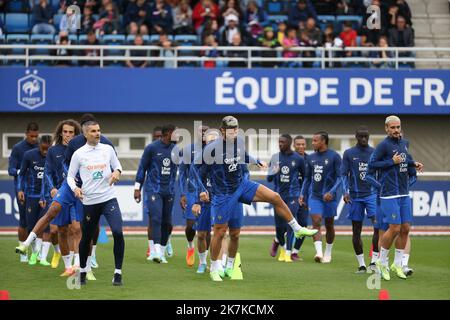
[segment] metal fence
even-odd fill
[[[0,45],[0,60],[6,64],[10,61],[24,61],[26,68],[38,61],[91,61],[98,61],[100,67],[106,66],[108,62],[143,61],[154,62],[170,62],[172,68],[178,68],[181,62],[201,63],[206,61],[225,62],[241,62],[248,68],[254,67],[263,62],[272,62],[277,63],[282,67],[291,62],[303,63],[308,62],[316,63],[316,67],[323,69],[333,67],[337,63],[349,64],[348,63],[372,65],[376,63],[388,62],[397,70],[403,63],[411,67],[417,62],[450,63],[450,47],[391,47],[387,48],[373,47],[348,47],[344,48],[306,47],[299,47],[293,48],[288,51],[298,53],[298,57],[287,58],[282,56],[283,52],[287,51],[281,47],[272,49],[264,47],[234,47],[180,46],[168,48],[152,45],[139,46],[127,45],[69,45],[37,44],[31,45],[19,44]],[[371,57],[370,52],[388,51],[391,57],[381,58]],[[147,54],[143,56],[125,55],[128,50],[146,50]],[[60,49],[64,49],[74,54],[66,56],[59,56],[49,52],[55,52]],[[437,57],[415,57],[418,52],[433,52]],[[220,54],[216,57],[203,56],[202,52],[217,50]],[[86,50],[98,50],[99,56],[87,56],[82,53]],[[246,57],[228,57],[229,51],[245,53]],[[261,53],[271,51],[277,54],[273,57],[262,57]],[[352,52],[351,56],[342,56],[344,52]],[[48,50],[46,54],[37,53],[44,50]],[[313,56],[307,58],[307,53]]]

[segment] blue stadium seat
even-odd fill
[[[87,43],[87,36],[86,34],[83,34],[79,35],[78,41],[80,45],[83,45]]]
[[[28,14],[20,13],[7,13],[5,17],[5,21],[6,31],[9,33],[29,33],[30,31],[29,21]]]
[[[128,35],[126,38],[126,44],[129,45],[133,45],[134,43],[135,35]],[[143,35],[144,44],[147,45],[150,43],[150,36],[147,35]]]
[[[77,35],[71,34],[69,34],[69,39],[70,43],[76,45],[74,44],[78,44],[78,39]],[[59,35],[57,34],[58,35],[54,35],[54,42],[56,45],[59,41]]]
[[[104,51],[105,56],[124,56],[125,54],[125,50],[122,50],[114,49],[114,46],[119,45],[124,45],[126,40],[125,35],[104,35],[101,40],[100,42],[111,47],[111,49],[108,49]],[[115,60],[113,61],[105,61],[105,65],[110,66],[123,66],[125,62],[121,61]]]
[[[288,4],[286,1],[282,0],[266,0],[264,6],[265,9],[268,15],[276,15],[285,14],[287,13],[287,9],[286,5]]]
[[[178,56],[183,57],[198,57],[200,52],[196,50],[182,49],[184,50],[178,50]],[[179,61],[177,66],[184,67],[196,67],[200,64],[196,61]],[[187,47],[195,45],[195,44],[188,42],[184,42],[182,43],[178,43],[178,45]]]
[[[159,35],[153,34],[154,35],[150,35],[149,42],[150,40],[150,43],[154,45],[155,44],[159,41]],[[172,35],[168,35],[168,39],[171,41],[173,41],[173,37]]]
[[[318,15],[317,18],[318,25],[323,32],[327,26],[327,25],[331,24],[335,29],[336,27],[336,20],[335,16],[331,15]]]
[[[275,30],[277,30],[278,26],[278,23],[282,21],[286,22],[288,20],[288,16],[286,15],[269,15],[268,17],[269,25]]]
[[[43,34],[32,34],[30,38],[30,43],[33,44],[53,44],[54,37],[53,35]],[[30,54],[33,55],[49,55],[51,54],[50,49],[47,49],[41,48],[39,49],[31,50]],[[52,61],[48,60],[33,60],[31,65],[50,65]]]
[[[185,43],[189,43],[193,45],[197,45],[199,42],[198,40],[198,36],[194,35],[177,35],[173,38],[175,42],[181,44],[179,45],[184,45]]]
[[[28,44],[29,42],[29,35],[27,34],[8,34],[6,38],[6,44]],[[15,55],[24,55],[25,53],[25,49],[11,49],[8,54]],[[25,65],[25,60],[8,60],[8,65]]]
[[[63,14],[55,14],[53,18],[53,24],[55,27],[58,32],[59,30],[59,28],[60,22],[62,18]]]
[[[340,32],[342,29],[342,25],[345,21],[349,21],[352,23],[352,27],[354,30],[358,30],[361,26],[362,22],[362,17],[360,16],[351,15],[345,16],[346,15],[336,16],[336,26],[337,30],[335,31]]]
[[[9,1],[9,2],[7,5],[7,12],[14,13],[21,13],[22,11],[22,1],[18,0],[11,0],[13,1]]]
[[[60,6],[60,0],[50,0],[49,2],[52,6],[55,12],[57,12]],[[34,0],[36,1],[38,0]]]

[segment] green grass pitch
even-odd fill
[[[175,256],[169,259],[169,263],[164,265],[144,260],[147,243],[145,236],[127,236],[123,272],[124,287],[113,287],[111,283],[113,268],[112,239],[106,244],[100,244],[97,248],[97,257],[100,267],[95,273],[97,280],[89,282],[79,290],[69,290],[66,285],[66,278],[60,278],[59,274],[64,270],[62,260],[57,270],[37,265],[20,264],[18,255],[14,253],[14,248],[17,244],[16,237],[4,236],[0,238],[0,290],[8,290],[11,299],[201,299],[297,299],[365,299],[373,300],[378,298],[378,290],[369,290],[366,285],[369,275],[354,274],[357,264],[349,236],[337,236],[333,251],[333,262],[328,265],[313,262],[314,249],[310,239],[306,239],[301,254],[305,261],[290,263],[281,263],[268,255],[272,236],[241,236],[240,251],[242,259],[243,281],[226,280],[221,283],[213,283],[207,274],[200,275],[195,273],[198,259],[194,268],[187,267],[185,260],[186,240],[181,236],[174,236],[172,242],[174,246]],[[450,237],[413,237],[410,264],[415,270],[414,276],[403,281],[392,274],[391,282],[381,282],[381,289],[388,289],[391,299],[450,299]],[[363,237],[367,256],[369,250],[370,238]],[[393,253],[391,249],[390,262],[393,258]],[[50,259],[52,254],[52,248],[49,254]]]

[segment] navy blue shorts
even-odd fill
[[[193,227],[194,230],[199,231],[211,231],[211,205],[210,203],[206,203],[201,205],[201,212],[199,216],[197,217]]]
[[[58,202],[61,206],[68,205],[68,206],[72,205],[76,205],[76,202],[79,201],[75,196],[73,192],[67,183],[67,179],[66,181],[65,179],[61,186],[58,190],[56,195],[53,199],[54,202]]]
[[[377,195],[375,194],[364,198],[358,199],[352,199],[349,209],[348,213],[347,218],[353,221],[363,221],[366,214],[368,218],[375,217],[377,212]]]
[[[227,224],[231,228],[241,228],[243,224],[243,212],[242,203],[251,204],[258,188],[260,184],[250,180],[244,179],[241,184],[233,194],[221,195],[216,195],[212,198],[211,213],[212,224]]]
[[[186,193],[186,197],[187,203],[186,208],[183,212],[183,218],[186,220],[196,220],[197,218],[192,212],[192,206],[196,203],[197,199],[197,195],[196,195],[192,193]],[[203,207],[202,205],[202,209],[203,211]]]
[[[338,204],[336,200],[333,200],[329,202],[325,202],[324,200],[321,200],[310,197],[308,203],[309,211],[311,216],[312,215],[321,214],[323,218],[329,218],[333,217],[337,215],[337,206]]]
[[[407,196],[400,197],[391,199],[380,199],[382,212],[383,212],[383,222],[389,224],[395,224],[412,223],[413,217],[411,207],[411,197]]]
[[[47,203],[46,207],[42,208],[39,204],[40,199],[38,198],[32,198],[28,197],[27,196],[25,205],[26,211],[26,216],[27,228],[28,232],[31,232],[40,218],[45,214],[49,206],[50,200],[51,199],[47,199]],[[46,233],[50,232],[50,227],[48,224],[43,232]]]
[[[26,206],[24,202],[23,204],[18,200],[19,198],[16,191],[16,199],[18,207],[19,213],[19,227],[27,229],[26,212]]]
[[[375,218],[374,228],[385,231],[389,228],[389,224],[383,222],[383,219],[384,217],[382,209],[380,203],[378,203],[377,207],[376,220]]]

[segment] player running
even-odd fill
[[[48,225],[60,212],[64,206],[76,206],[79,201],[74,195],[67,183],[67,179],[65,179],[44,216],[38,221],[32,231],[28,236],[25,242],[14,249],[18,253],[25,253],[27,249],[36,238],[36,234],[42,232]],[[64,155],[64,168],[67,170],[70,164],[71,158],[74,152],[86,144],[86,138],[82,133],[71,140],[68,145]],[[84,114],[82,117],[80,122],[83,132],[87,129],[86,124],[91,121],[96,121],[94,116],[91,114]],[[114,148],[112,142],[101,134],[99,143],[108,144]],[[75,255],[75,268],[79,267],[79,255]],[[65,270],[69,276],[72,270]],[[81,187],[81,181],[78,180],[79,187]]]
[[[33,149],[25,152],[21,165],[18,180],[18,196],[21,203],[25,203],[27,227],[28,232],[31,232],[36,223],[43,214],[50,199],[49,191],[41,198],[42,179],[45,183],[44,174],[44,169],[46,156],[52,141],[51,136],[45,135],[39,139],[38,148]],[[28,264],[35,265],[39,258],[38,256],[41,252],[40,265],[47,266],[51,265],[46,260],[50,245],[50,229],[48,225],[43,232],[39,233],[32,245],[32,252]]]
[[[307,157],[305,168],[305,180],[302,188],[300,200],[302,206],[306,201],[306,193],[310,192],[308,203],[309,210],[312,220],[313,228],[317,230],[317,234],[313,237],[316,253],[314,260],[320,263],[330,263],[332,258],[332,249],[335,236],[334,223],[334,218],[337,214],[337,205],[336,192],[341,183],[341,177],[340,173],[341,167],[341,158],[337,152],[328,148],[328,132],[320,131],[313,135],[312,144],[315,152]],[[322,247],[321,232],[322,219],[325,219],[326,235],[326,244],[325,255],[323,255]]]
[[[211,200],[211,215],[214,226],[214,235],[211,241],[211,265],[210,276],[213,281],[221,281],[225,275],[232,277],[232,270],[226,269],[226,273],[221,272],[221,261],[219,257],[223,237],[229,228],[230,241],[228,251],[228,263],[233,264],[237,253],[240,230],[243,220],[243,214],[238,208],[242,203],[261,202],[268,202],[273,205],[276,213],[284,218],[293,230],[296,237],[307,235],[314,235],[317,231],[300,227],[287,206],[281,198],[279,194],[258,183],[245,179],[241,164],[254,163],[266,169],[267,165],[250,157],[245,151],[244,141],[238,138],[238,120],[231,116],[226,116],[222,121],[221,129],[222,139],[219,139],[205,147],[203,162],[199,169],[199,177],[203,181],[210,175],[213,196]],[[203,201],[209,201],[209,196],[204,185],[199,198]]]
[[[299,135],[294,138],[294,149],[304,160],[306,163],[306,157],[308,156],[306,152],[307,145],[306,140],[302,135]],[[302,227],[308,227],[308,219],[309,215],[308,210],[308,205],[299,205],[299,210],[294,215],[297,220]],[[296,261],[302,260],[298,255],[305,238],[304,236],[299,238],[294,238],[294,248],[292,249],[291,260]],[[299,174],[298,178],[300,187],[303,185],[304,175]],[[305,198],[308,199],[308,193]]]
[[[274,191],[279,194],[292,213],[297,213],[299,210],[299,199],[301,186],[299,183],[299,176],[304,176],[305,166],[304,159],[297,153],[292,151],[292,137],[288,134],[282,134],[279,139],[279,148],[280,152],[272,156],[269,166],[269,173],[266,181],[274,183]],[[274,215],[275,221],[276,237],[272,246],[271,255],[275,257],[276,253],[275,248],[281,247],[278,261],[287,262],[292,262],[291,256],[294,237],[292,229],[288,227],[286,221],[278,215]],[[287,234],[285,241],[285,233]]]
[[[93,236],[98,226],[101,215],[104,215],[110,226],[114,240],[114,252],[115,268],[112,282],[114,286],[122,286],[122,268],[125,244],[122,229],[122,218],[120,209],[116,197],[113,184],[119,181],[122,170],[121,165],[113,148],[109,145],[100,143],[100,125],[95,121],[89,121],[82,126],[87,142],[87,143],[73,154],[68,172],[67,182],[74,195],[83,202],[82,238],[79,245],[80,251],[80,284],[85,285],[87,273],[90,268],[90,262],[88,259],[90,248]],[[81,188],[77,185],[78,175],[83,183]]]
[[[17,203],[19,210],[19,222],[18,233],[19,245],[22,245],[26,239],[28,234],[27,229],[25,202],[19,201],[18,192],[18,178],[23,157],[25,152],[38,147],[39,127],[37,123],[31,121],[27,126],[24,139],[13,146],[9,159],[8,166],[8,174],[14,177],[14,185]],[[20,262],[28,262],[28,256],[25,250],[24,253],[20,255]]]
[[[141,202],[141,188],[145,180],[146,189],[149,193],[148,205],[148,210],[151,214],[152,236],[155,246],[155,252],[150,254],[147,260],[152,260],[158,263],[167,263],[165,255],[166,247],[170,233],[172,229],[172,211],[175,192],[174,186],[177,172],[177,166],[172,160],[172,152],[175,144],[172,140],[172,134],[175,130],[174,125],[164,125],[162,131],[162,135],[161,139],[153,142],[146,147],[143,153],[140,164],[141,170],[138,170],[135,181],[134,197],[137,202]]]
[[[367,127],[361,126],[356,131],[355,136],[357,140],[357,144],[344,152],[343,156],[341,173],[343,181],[343,186],[344,202],[349,205],[349,209],[347,218],[352,221],[352,240],[353,246],[359,266],[356,273],[370,273],[372,269],[368,270],[365,263],[361,235],[364,218],[366,212],[368,217],[374,224],[377,211],[377,193],[375,188],[365,179],[368,171],[368,162],[374,150],[369,144],[369,132]]]
[[[419,172],[423,171],[423,164],[414,161],[408,151],[408,145],[407,141],[401,138],[401,120],[396,116],[388,116],[385,121],[385,129],[388,135],[376,148],[369,161],[369,169],[374,170],[379,170],[380,177],[379,188],[381,188],[380,202],[383,215],[383,222],[389,224],[389,227],[381,238],[380,258],[376,263],[383,279],[389,281],[390,277],[388,265],[388,254],[393,242],[397,236],[394,262],[391,266],[391,270],[395,272],[398,277],[402,279],[407,279],[402,269],[402,260],[412,220],[411,201],[409,194],[409,180],[408,167],[415,167]]]
[[[81,129],[79,124],[75,120],[69,119],[59,122],[55,130],[53,139],[55,143],[48,151],[45,164],[45,173],[52,198],[55,197],[65,178],[66,174],[63,162],[66,149],[68,144],[75,136],[80,134]],[[57,227],[61,253],[63,258],[65,270],[62,276],[68,276],[75,272],[72,267],[72,258],[76,249],[78,255],[79,242],[81,238],[81,229],[80,225],[82,208],[77,201],[78,206],[64,206],[61,212],[51,221],[51,227]],[[52,259],[52,268],[57,268],[59,260],[58,255]],[[73,231],[69,233],[69,228]],[[43,189],[46,187],[43,184]]]
[[[189,169],[195,158],[198,153],[202,152],[203,148],[206,143],[204,134],[210,128],[207,126],[199,126],[197,129],[197,135],[193,138],[199,140],[185,147],[182,151],[179,167],[179,184],[181,197],[180,200],[180,204],[183,211],[183,217],[186,221],[185,233],[188,244],[186,255],[186,262],[189,267],[193,266],[195,262],[195,254],[194,239],[196,232],[194,228],[194,224],[197,219],[192,211],[192,207],[195,203],[198,194],[195,194],[195,190],[189,182]]]
[[[143,191],[143,212],[149,217],[148,222],[147,230],[148,242],[148,247],[146,255],[147,259],[150,256],[151,252],[154,252],[154,243],[152,237],[152,231],[151,224],[150,213],[147,206],[148,202],[148,192],[147,192],[145,187],[145,183],[144,183],[142,191]],[[152,142],[160,139],[162,135],[162,127],[158,126],[157,126],[153,128],[152,137]],[[168,255],[170,258],[173,254],[173,250],[170,241],[170,237],[169,235],[169,240],[166,249]],[[143,169],[140,167],[138,167],[138,171]]]
[[[197,170],[194,166],[202,164],[197,164],[193,161],[190,166],[188,184],[188,189],[192,191],[192,195],[195,197],[192,205],[191,212],[196,217],[193,227],[197,234],[197,242],[199,262],[197,273],[205,273],[207,268],[207,261],[208,251],[211,240],[211,205],[210,201],[206,202],[201,202],[199,198],[200,190],[201,186],[198,182]],[[211,143],[220,137],[220,134],[216,131],[209,129],[208,131],[203,133],[205,136],[205,145],[203,145],[202,151],[207,144]],[[212,194],[212,185],[209,177],[206,177],[206,181],[202,181],[201,185],[205,186],[209,194]],[[197,160],[202,158],[200,154],[196,155]]]

